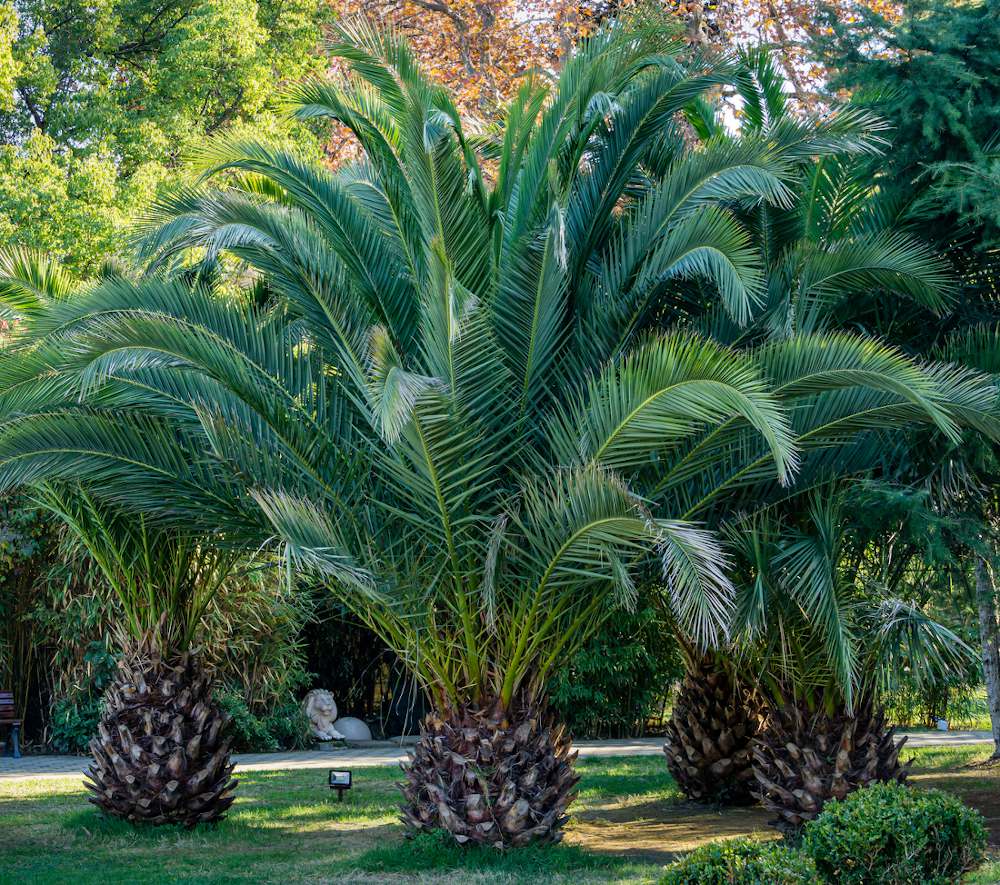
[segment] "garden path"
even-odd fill
[[[238,754],[234,756],[238,769],[245,771],[323,768],[357,768],[393,764],[405,759],[410,740],[401,744],[397,741],[381,741],[331,749],[254,754]],[[26,755],[19,759],[0,757],[0,779],[19,779],[76,776],[82,774],[89,763],[89,757],[45,755],[32,756]],[[574,743],[581,757],[637,756],[656,755],[662,753],[662,738],[639,738],[620,740],[579,741]],[[937,745],[955,746],[991,742],[991,734],[987,731],[904,731],[910,748]]]

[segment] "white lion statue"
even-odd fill
[[[321,741],[338,740],[343,740],[344,736],[334,727],[334,723],[338,716],[337,707],[332,694],[326,689],[313,689],[305,697],[303,703],[303,709],[310,722],[312,734]]]

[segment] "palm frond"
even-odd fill
[[[75,282],[67,270],[50,257],[36,251],[24,248],[12,247],[0,250],[0,310],[5,310],[13,316],[19,316],[39,309],[45,302],[66,297],[75,288]]]

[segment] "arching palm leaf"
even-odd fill
[[[882,344],[844,336],[802,336],[741,352],[687,333],[666,332],[693,302],[713,304],[750,329],[766,292],[761,253],[746,225],[752,207],[792,212],[791,182],[806,153],[871,143],[857,114],[810,126],[780,123],[760,137],[713,140],[695,151],[664,140],[677,114],[735,67],[726,62],[686,71],[655,30],[613,25],[584,43],[549,90],[529,82],[509,112],[492,182],[448,95],[419,72],[403,41],[363,23],[344,22],[334,47],[349,69],[343,83],[299,88],[293,97],[302,116],[336,118],[354,133],[363,158],[343,171],[317,170],[288,153],[252,143],[212,145],[202,186],[166,200],[146,241],[150,272],[136,284],[115,278],[32,312],[15,354],[0,360],[0,488],[79,477],[98,499],[213,534],[217,543],[272,550],[294,568],[311,571],[402,655],[437,706],[410,774],[408,819],[417,826],[445,826],[461,838],[503,845],[556,836],[573,784],[560,732],[538,732],[544,677],[643,584],[658,585],[692,648],[707,648],[729,634],[735,604],[717,527],[738,507],[762,508],[789,491],[803,454],[847,460],[859,434],[924,421],[952,438],[960,424],[992,421],[992,388],[984,379],[917,364]],[[508,741],[530,760],[561,760],[510,786],[442,773],[438,738],[488,780],[508,770],[490,753]],[[215,291],[224,255],[266,286],[268,305],[262,310],[235,280]],[[806,462],[811,483],[825,465]],[[494,817],[476,819],[485,800]]]

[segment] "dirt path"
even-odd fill
[[[679,803],[669,800],[632,803],[626,801],[613,800],[577,813],[567,830],[566,843],[578,845],[592,852],[632,857],[642,861],[661,864],[669,863],[680,854],[719,838],[753,835],[763,838],[778,838],[777,833],[766,824],[771,815],[758,807],[733,809],[708,807],[695,803]],[[964,802],[977,809],[984,815],[992,846],[1000,850],[1000,766],[985,768],[971,766],[942,771],[915,772],[909,782],[922,787],[942,789],[957,794]]]
[[[577,814],[567,831],[566,843],[578,845],[592,852],[625,856],[646,862],[665,864],[675,860],[679,855],[716,839],[746,835],[753,833],[765,838],[777,838],[777,833],[766,826],[770,815],[758,807],[733,809],[712,809],[696,803],[678,803],[672,799],[633,805],[619,803],[591,809]]]

